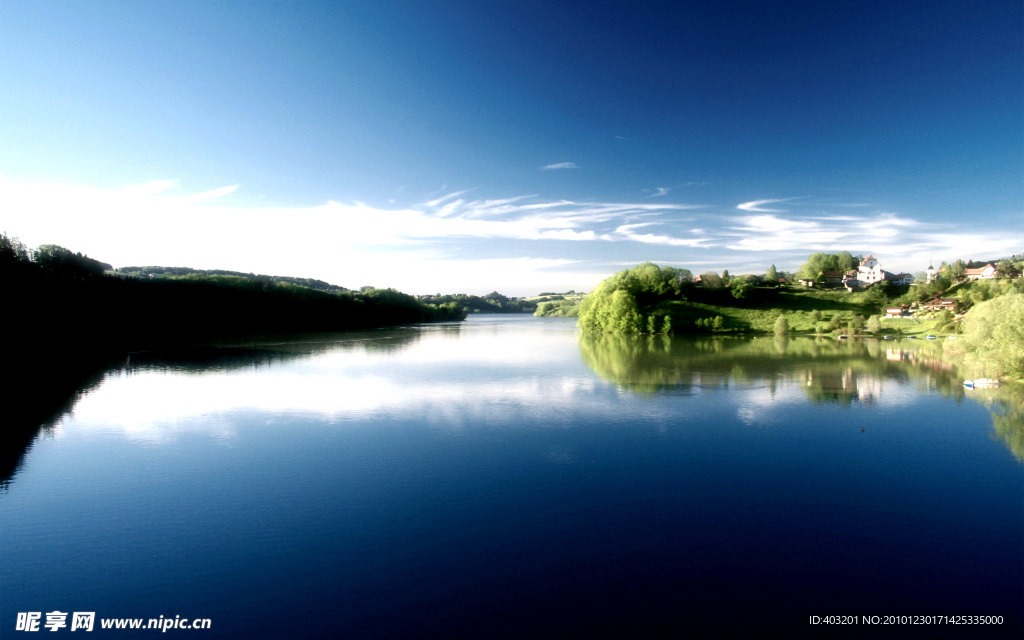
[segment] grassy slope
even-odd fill
[[[882,322],[883,330],[894,331],[898,328],[903,335],[931,335],[942,336],[955,335],[941,329],[944,324],[935,319],[938,312],[923,313],[917,318],[883,319]],[[944,298],[958,298],[965,301],[967,295],[976,283],[975,281],[966,281],[955,284],[940,295]]]
[[[577,317],[579,310],[579,304],[587,294],[577,293],[571,294],[558,294],[551,296],[535,296],[527,299],[527,300],[538,304],[537,310],[533,314],[538,317]],[[552,302],[546,309],[540,306],[545,302]]]
[[[691,320],[719,315],[726,319],[727,326],[743,330],[759,332],[771,332],[775,321],[780,314],[786,315],[792,333],[814,333],[816,328],[810,317],[810,312],[816,309],[820,312],[823,330],[835,314],[840,314],[845,322],[858,315],[868,318],[873,315],[884,315],[884,310],[866,303],[864,292],[850,293],[840,290],[819,290],[793,287],[780,293],[777,299],[762,303],[737,301],[737,306],[715,305],[687,302],[665,302],[655,307],[657,311],[670,313],[675,317]],[[941,330],[942,323],[935,319],[937,312],[923,314],[920,318],[890,319],[881,318],[883,333],[895,333],[898,329],[901,334],[922,336],[926,335],[947,336],[952,332]],[[956,284],[943,293],[941,297],[964,297],[975,283],[968,281]]]
[[[821,323],[826,324],[837,314],[846,322],[859,314],[867,318],[880,310],[864,302],[864,294],[841,291],[828,291],[794,288],[779,292],[777,297],[762,302],[736,301],[737,306],[714,305],[691,302],[662,302],[654,308],[656,312],[670,313],[673,317],[688,321],[720,315],[725,318],[727,326],[744,331],[771,332],[779,315],[785,315],[793,332],[815,333],[815,324],[810,318],[811,311],[818,310],[821,315]]]

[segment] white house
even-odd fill
[[[992,279],[996,278],[996,267],[991,263],[987,263],[976,268],[967,268],[965,271],[965,276],[969,279],[975,280],[982,279]]]
[[[870,254],[862,262],[858,269],[857,281],[863,284],[868,285],[884,280],[884,272],[879,265],[878,261]]]

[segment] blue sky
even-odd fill
[[[59,3],[6,1],[0,16],[0,226],[30,244],[56,242],[115,264],[167,264],[317,277],[347,286],[392,286],[415,293],[497,290],[518,295],[551,289],[589,290],[605,275],[645,260],[703,271],[761,272],[771,263],[791,270],[813,251],[872,252],[890,270],[919,271],[930,261],[991,257],[1024,251],[1024,11],[1019,2],[823,3],[379,2],[315,3],[205,2]]]

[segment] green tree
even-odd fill
[[[27,263],[31,260],[30,253],[26,246],[16,238],[9,238],[5,232],[0,237],[0,264],[16,262]]]
[[[641,318],[635,298],[627,291],[619,289],[613,293],[611,305],[613,314],[615,318],[613,328],[621,333],[640,333],[641,329]]]
[[[731,287],[731,293],[734,298],[738,300],[745,299],[753,288],[751,284],[743,280],[735,281]]]
[[[855,269],[859,266],[861,259],[853,256],[847,251],[843,251],[836,255],[837,261],[836,259],[838,270],[845,272]]]
[[[705,288],[714,289],[718,289],[722,288],[723,284],[722,278],[714,271],[707,271],[701,275],[701,283]]]
[[[1010,278],[1019,276],[1020,274],[1013,262],[1007,259],[996,262],[996,275],[1000,278]]]
[[[789,330],[789,325],[788,321],[784,315],[780,315],[775,322],[774,327],[774,331],[776,336],[788,334]]]
[[[765,277],[766,281],[774,286],[778,283],[779,277],[778,273],[774,264],[772,264],[767,271]]]
[[[821,313],[819,309],[815,309],[811,311],[810,316],[811,321],[815,323],[819,322],[821,319]]]
[[[952,280],[964,277],[967,265],[962,259],[957,259],[955,262],[947,266],[947,270]]]
[[[876,283],[869,288],[864,297],[864,302],[880,310],[889,303],[890,286],[890,282],[882,281]]]
[[[882,329],[881,322],[878,315],[872,315],[868,321],[867,328],[868,331],[874,334],[880,333]]]
[[[687,269],[683,269],[674,269],[674,277],[680,284],[692,282],[693,278],[692,273]]]

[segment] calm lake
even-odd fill
[[[961,637],[1019,636],[1024,616],[1024,437],[1013,389],[965,391],[935,343],[756,338],[579,338],[572,319],[477,315],[466,322],[303,338],[231,348],[137,355],[99,372],[33,441],[0,489],[0,635],[9,636],[19,612],[96,611],[96,632],[130,638],[132,631],[100,631],[100,618],[209,618],[209,632],[167,631],[197,637],[541,637],[617,631],[647,635],[655,630],[808,629],[810,615],[1003,615],[1002,626],[961,628]]]

